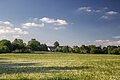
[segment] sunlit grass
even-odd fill
[[[61,53],[57,54],[53,53],[41,54],[13,54],[9,53],[11,54],[0,54],[0,79],[19,79],[23,80],[30,79],[51,80],[72,80],[120,80],[120,76],[119,78],[120,72],[120,56],[118,55],[109,55],[91,54],[65,54]]]

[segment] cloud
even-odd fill
[[[56,19],[45,17],[42,18],[38,20],[46,25],[48,25],[52,27],[56,30],[65,29],[68,24],[69,23],[65,20],[61,19]]]
[[[44,27],[44,23],[39,24],[35,23],[24,23],[23,26],[23,28],[27,28],[34,27]]]
[[[111,18],[111,17],[118,14],[118,12],[113,11],[110,11],[106,12],[102,17],[101,15],[101,19],[106,19],[104,20],[109,19]]]
[[[37,21],[38,19],[39,18],[34,18],[34,21]]]
[[[105,15],[115,15],[119,13],[114,11],[109,11],[105,13],[107,14]]]
[[[60,26],[69,24],[67,22],[67,21],[60,19],[53,19],[45,17],[41,18],[40,21],[43,21],[41,22],[46,23],[55,25]]]
[[[95,40],[95,44],[98,45],[108,46],[109,45],[119,46],[120,44],[120,40],[115,41],[111,40]]]
[[[113,36],[113,38],[118,39],[120,39],[120,36]]]
[[[104,15],[100,17],[102,18],[100,19],[109,19],[109,16]]]
[[[77,10],[87,12],[92,12],[91,7],[81,7]]]
[[[103,15],[99,18],[106,20],[110,19],[115,15],[119,14],[119,12],[113,11],[108,11],[109,9],[110,8],[106,7],[99,9],[94,9],[91,7],[87,7],[86,6],[78,8],[78,11],[89,13],[101,13]]]
[[[13,35],[13,38],[19,38],[21,36],[19,35]]]
[[[7,21],[0,21],[0,25],[9,26],[13,26],[13,24]]]
[[[10,35],[12,36],[17,35],[23,35],[28,34],[28,32],[21,29],[22,28],[13,27],[15,26],[11,23],[7,21],[3,22],[5,21],[0,21],[0,34],[1,36]]]
[[[109,42],[111,40],[95,40],[96,43],[100,43]]]
[[[54,27],[55,30],[65,29],[64,25],[63,27],[61,26],[59,26],[61,27],[57,26],[59,27]]]
[[[108,7],[104,7],[103,10],[108,10],[109,8]]]
[[[26,28],[26,29],[38,27],[36,28],[49,27],[50,27],[56,30],[62,29],[66,29],[65,28],[68,24],[69,23],[65,20],[61,19],[57,19],[45,17],[41,18],[33,18],[32,21],[30,21],[26,23],[22,24],[22,28]]]
[[[79,11],[86,12],[94,12],[98,13],[102,11],[102,10],[97,9],[93,9],[90,7],[82,7],[78,8]]]

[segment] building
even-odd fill
[[[55,49],[55,47],[53,46],[48,46],[48,51],[54,51]]]
[[[48,46],[48,51],[56,51],[54,50],[57,49],[53,46]],[[61,48],[61,50],[63,46],[61,46],[57,47],[57,48]]]

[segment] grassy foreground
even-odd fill
[[[16,79],[25,80],[29,79],[34,80],[32,79],[47,80],[120,80],[120,55],[105,55],[93,54],[95,55],[89,54],[62,54],[64,53],[54,54],[51,53],[47,54],[0,54],[0,79]]]

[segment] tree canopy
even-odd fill
[[[55,49],[56,48],[59,47],[59,42],[57,40],[54,44]]]
[[[26,53],[36,51],[48,51],[48,46],[46,44],[42,44],[38,41],[36,39],[32,39],[26,43],[24,43],[22,39],[16,39],[12,42],[8,40],[4,39],[2,40],[0,40],[0,53],[8,53],[12,52],[17,53]],[[120,54],[120,46],[111,46],[103,47],[94,45],[90,45],[86,46],[87,45],[75,46],[71,47],[67,45],[68,46],[60,46],[59,42],[57,40],[54,44],[54,48],[53,46],[54,49],[52,51],[56,52],[71,53],[77,53],[82,54],[80,53],[87,54]]]

